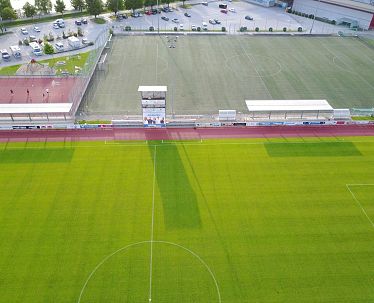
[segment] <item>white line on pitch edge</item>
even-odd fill
[[[154,153],[154,163],[153,182],[152,202],[152,212],[151,227],[151,231],[150,250],[150,266],[149,270],[150,274],[149,281],[149,302],[153,301],[152,300],[152,285],[153,257],[153,245],[154,225],[154,214],[155,196],[155,192],[156,172],[156,162],[157,146],[155,146]]]
[[[374,223],[370,218],[361,204],[354,194],[349,187],[349,186],[353,186],[352,185],[346,184],[347,189],[348,189],[351,194],[353,198],[360,207],[362,211],[365,215],[371,224],[373,228],[374,227]],[[369,185],[371,184],[367,184],[365,185]],[[364,184],[359,184],[362,185]]]

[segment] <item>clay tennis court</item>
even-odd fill
[[[74,87],[80,81],[80,78],[74,77],[50,77],[44,78],[30,77],[32,78],[24,77],[12,77],[10,78],[0,78],[0,104],[25,103],[70,103],[69,97]],[[29,95],[27,92],[29,89]]]

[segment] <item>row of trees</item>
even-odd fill
[[[102,0],[71,0],[71,4],[75,10],[82,11],[86,9],[88,13],[95,16],[95,17],[103,12],[105,7],[116,14],[120,11],[125,9],[125,7],[132,10],[143,7],[152,7],[157,4],[157,0],[126,0],[126,6],[125,4],[125,0],[109,0],[104,4]],[[23,7],[23,11],[26,17],[33,17],[39,14],[49,14],[52,10],[52,4],[51,0],[36,0],[34,5],[28,2],[27,1]],[[17,19],[17,15],[11,4],[10,0],[0,0],[0,15],[3,20]],[[63,14],[66,9],[66,6],[63,0],[57,0],[54,6],[54,10],[58,13]],[[168,4],[173,0],[161,0],[158,2]]]

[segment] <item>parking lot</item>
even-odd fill
[[[281,30],[285,27],[291,30],[296,30],[301,24],[290,15],[285,13],[283,9],[274,7],[267,8],[245,2],[233,2],[223,1],[221,2],[211,2],[206,5],[199,3],[192,4],[191,8],[185,9],[173,6],[173,11],[154,15],[148,15],[144,14],[142,17],[134,18],[130,17],[121,21],[113,22],[116,28],[123,28],[130,25],[132,29],[143,30],[147,30],[151,26],[158,27],[162,30],[173,30],[175,26],[179,29],[183,23],[183,30],[190,30],[193,26],[198,27],[202,27],[203,22],[207,23],[209,31],[215,30],[220,31],[223,25],[229,33],[236,33],[243,25],[250,30],[254,30],[257,26],[261,30],[268,30],[269,27],[273,27],[274,30]],[[221,8],[219,8],[219,3],[227,4],[227,13],[223,13]],[[214,24],[209,23],[209,19],[218,19],[221,24]],[[244,18],[249,15],[253,20],[251,21]],[[185,17],[185,13],[191,14],[191,17]],[[161,19],[163,17],[168,17],[168,21]],[[178,19],[177,23],[171,21],[174,19]],[[230,11],[231,8],[234,12]]]
[[[17,45],[20,47],[22,55],[22,59],[16,59],[13,55],[9,61],[1,60],[0,67],[30,62],[31,59],[43,60],[63,55],[80,53],[84,51],[85,52],[95,47],[95,45],[86,47],[82,49],[75,49],[70,46],[67,39],[62,39],[63,33],[67,34],[71,31],[76,33],[78,28],[81,28],[84,37],[78,37],[82,46],[82,39],[86,38],[87,42],[94,42],[98,36],[102,31],[107,29],[108,24],[100,25],[90,21],[88,18],[88,24],[83,24],[79,26],[75,24],[75,20],[81,20],[81,18],[77,19],[70,19],[64,20],[65,26],[64,28],[53,28],[53,22],[39,23],[35,25],[39,28],[39,32],[34,30],[34,25],[30,25],[16,27],[9,29],[12,33],[0,37],[0,49],[7,49],[10,53],[10,46]],[[36,56],[33,52],[31,46],[19,45],[19,41],[34,35],[37,40],[43,40],[44,36],[52,34],[54,38],[54,41],[50,42],[53,46],[58,42],[63,44],[64,53],[56,51],[55,55],[48,55]],[[21,28],[25,28],[28,33],[24,34],[21,32]],[[57,40],[57,37],[61,37],[62,38]]]

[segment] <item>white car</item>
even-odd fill
[[[178,18],[174,18],[173,20],[172,18],[172,22],[177,23],[179,23],[179,19]]]
[[[35,36],[31,35],[29,37],[30,42],[37,42],[37,38]]]
[[[235,13],[236,12],[235,8],[230,8],[229,11]]]
[[[34,26],[33,29],[35,32],[40,32],[40,28],[36,26]]]
[[[183,24],[179,24],[179,28],[180,30],[184,30],[184,25]]]
[[[5,49],[1,50],[0,49],[1,56],[4,61],[6,61],[10,60],[10,56],[7,50]]]
[[[197,29],[196,25],[191,25],[191,29],[192,31],[196,31]]]
[[[53,23],[53,28],[55,29],[59,29],[60,28],[58,24],[57,23]]]
[[[24,35],[28,35],[28,32],[26,28],[21,28],[21,33]]]
[[[88,39],[86,38],[82,38],[82,44],[85,45],[90,43]]]
[[[59,51],[63,51],[64,50],[64,46],[61,42],[57,42],[55,45],[56,50]]]

